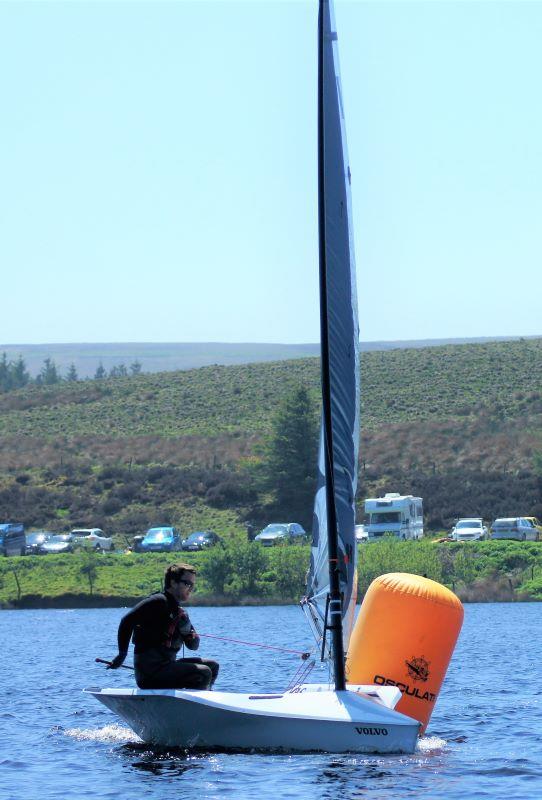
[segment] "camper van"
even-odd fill
[[[377,540],[387,534],[391,534],[400,539],[421,539],[423,535],[423,503],[422,498],[410,496],[404,496],[397,493],[387,493],[383,498],[369,498],[365,500],[365,512],[369,520],[365,525],[369,541]]]

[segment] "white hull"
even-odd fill
[[[364,695],[352,690],[337,692],[321,687],[308,685],[284,694],[245,694],[210,691],[120,689],[89,689],[85,690],[125,720],[132,730],[146,742],[161,746],[197,749],[290,751],[306,752],[317,751],[337,753],[413,753],[420,727],[418,722],[386,706],[397,701],[390,694],[386,697],[379,687],[363,687],[370,692]]]

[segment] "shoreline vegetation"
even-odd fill
[[[143,554],[125,553],[99,554],[89,551],[60,555],[13,557],[0,559],[0,609],[57,609],[131,606],[143,597],[160,589],[165,566],[175,561],[188,561],[196,567],[198,574],[198,588],[191,601],[191,606],[262,605],[283,605],[297,603],[303,594],[310,549],[308,545],[288,545],[265,548],[258,544],[237,540],[201,553],[165,553]],[[427,539],[419,542],[402,542],[391,538],[380,542],[359,546],[358,596],[360,600],[371,581],[379,575],[389,572],[408,572],[424,575],[446,585],[464,602],[542,601],[542,542],[493,541],[462,543],[436,543]]]

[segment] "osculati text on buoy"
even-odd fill
[[[436,694],[427,691],[421,694],[418,687],[411,687],[407,684],[397,682],[392,679],[386,678],[383,676],[375,675],[373,680],[375,684],[386,686],[395,686],[403,693],[421,700],[432,702],[436,700]]]

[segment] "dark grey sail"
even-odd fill
[[[323,411],[318,468],[318,483],[314,506],[312,551],[305,602],[322,630],[330,591],[330,549],[336,548],[336,562],[332,559],[331,569],[338,570],[343,636],[343,649],[347,649],[355,609],[357,578],[355,528],[355,496],[356,492],[359,436],[359,338],[354,250],[351,222],[350,173],[347,151],[339,69],[337,38],[332,5],[329,0],[320,0],[319,124],[320,264],[322,327],[322,359]]]

